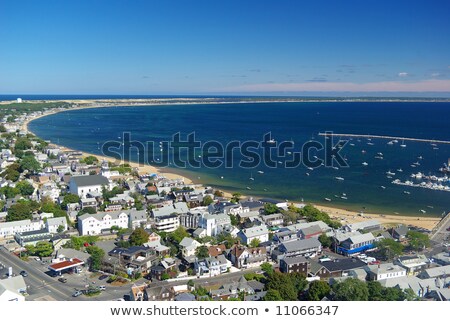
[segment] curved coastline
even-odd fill
[[[432,230],[436,224],[441,220],[437,217],[425,216],[387,215],[372,213],[365,213],[362,215],[356,211],[335,207],[330,207],[317,202],[311,202],[313,205],[327,213],[331,216],[347,223],[351,223],[360,222],[369,219],[377,219],[383,224],[403,224],[412,225]],[[22,124],[21,129],[38,136],[27,127],[31,122],[37,119],[59,113],[68,111],[98,108],[125,107],[146,106],[175,105],[173,103],[155,104],[146,103],[145,105],[140,105],[132,104],[128,105],[122,104],[110,104],[94,105],[61,109],[48,112],[28,118]],[[168,178],[181,178],[188,184],[194,184],[195,179],[192,179],[184,173],[181,175],[175,170],[171,171],[171,168],[160,168],[153,166],[132,161],[127,162],[133,167],[138,168],[138,173],[156,173],[164,176]],[[99,154],[86,152],[80,149],[86,156],[90,155],[116,163],[118,159]],[[73,148],[53,143],[52,144],[64,150],[73,150]],[[221,188],[225,193],[229,197],[233,191]],[[176,105],[188,105],[192,103],[177,103]],[[246,193],[245,197],[250,196],[258,197],[258,195],[249,195]],[[124,161],[119,160],[121,164]],[[220,104],[222,102],[216,102]]]

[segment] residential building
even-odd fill
[[[299,229],[298,234],[299,238],[304,239],[312,238],[313,237],[317,237],[317,238],[323,233],[322,230],[319,225],[311,225],[313,226],[306,227]]]
[[[46,228],[48,229],[49,233],[55,234],[59,232],[58,229],[61,229],[61,232],[66,231],[68,228],[67,220],[65,216],[61,217],[56,217],[48,218],[46,222],[45,223]]]
[[[47,228],[42,228],[44,229],[33,231],[15,233],[15,239],[18,244],[23,247],[27,246],[28,245],[35,245],[39,242],[44,241],[48,241],[52,238],[52,234],[49,232]]]
[[[249,244],[255,239],[259,240],[260,243],[267,242],[269,239],[269,232],[266,225],[262,225],[256,226],[249,228],[241,230],[238,234],[238,238],[239,236],[245,244]]]
[[[188,257],[195,256],[195,251],[201,244],[197,241],[191,238],[187,237],[185,237],[180,243],[179,245],[181,249],[182,256],[184,257]]]
[[[405,268],[407,273],[407,275],[416,275],[423,271],[424,269],[428,267],[429,263],[429,260],[423,255],[409,255],[405,256],[400,256],[394,263],[399,265]]]
[[[220,255],[216,257],[210,257],[200,260],[196,260],[194,266],[194,270],[197,276],[202,276],[206,275],[210,277],[213,277],[227,272],[228,268],[232,266],[231,265],[224,255]]]
[[[269,227],[282,226],[284,221],[283,215],[280,213],[276,213],[274,214],[266,215],[262,215],[261,217],[263,222]]]
[[[81,176],[72,176],[69,182],[69,189],[70,193],[75,194],[80,196],[80,198],[85,198],[88,193],[93,191],[101,193],[103,187],[108,189],[110,188],[110,184],[109,180],[105,177],[101,175],[83,175]]]
[[[309,238],[311,239],[306,239],[284,242],[279,245],[278,249],[285,257],[306,256],[317,255],[322,249],[321,243],[315,238]]]
[[[6,238],[12,238],[14,237],[16,233],[20,233],[40,230],[43,226],[43,222],[41,221],[22,220],[20,221],[16,221],[0,223],[0,240]]]
[[[231,248],[228,255],[230,260],[234,267],[239,268],[248,268],[258,266],[267,261],[267,252],[266,248],[262,247],[252,248],[248,248],[240,244],[234,244]]]
[[[127,214],[121,211],[117,211],[115,212],[102,212],[95,214],[85,214],[78,217],[78,230],[81,235],[98,235],[107,232],[109,232],[112,226],[117,226],[124,229],[128,228],[129,219]]]
[[[208,236],[215,236],[220,233],[224,231],[227,227],[231,225],[231,221],[229,216],[226,214],[205,214],[200,217],[199,222],[199,227],[205,229],[207,237]]]
[[[373,280],[378,281],[390,278],[394,278],[406,276],[406,269],[398,265],[394,265],[393,263],[384,263],[386,264],[370,265],[366,266],[365,269],[368,275],[369,280]]]
[[[146,274],[151,271],[151,267],[157,264],[158,260],[154,250],[150,248],[143,246],[132,246],[128,248],[116,248],[109,252],[108,255],[115,257],[119,259],[119,265],[123,266],[127,269],[127,273],[131,275],[131,274],[136,272]]]
[[[280,271],[284,273],[288,273],[295,272],[303,274],[306,276],[309,274],[310,270],[310,261],[304,257],[300,256],[296,257],[287,257],[280,260]]]
[[[353,232],[357,231],[364,232],[368,232],[372,231],[381,230],[381,223],[377,220],[368,220],[366,221],[358,222],[350,224],[344,225],[343,229],[349,232]]]

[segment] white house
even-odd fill
[[[78,217],[78,228],[80,235],[97,235],[102,233],[102,231],[109,231],[112,226],[117,226],[121,228],[128,228],[129,219],[127,214],[121,211],[116,211],[112,212],[103,212],[95,214],[85,214]]]
[[[198,227],[205,229],[207,237],[208,236],[215,236],[225,230],[226,227],[231,225],[230,217],[226,214],[204,214],[199,218],[199,222]]]
[[[86,197],[88,193],[92,192],[96,192],[101,193],[102,191],[102,186],[108,189],[110,188],[110,184],[109,180],[105,177],[101,175],[84,175],[80,176],[72,176],[69,183],[69,189],[70,193],[78,195],[82,198]]]
[[[58,233],[58,229],[61,225],[63,227],[63,231],[66,231],[68,228],[67,220],[66,217],[58,217],[54,218],[48,218],[45,224],[50,234],[51,233]]]
[[[403,277],[406,276],[406,269],[398,265],[395,265],[391,263],[384,263],[386,264],[372,265],[368,265],[365,269],[369,276],[369,279],[377,281],[382,280],[393,278]]]
[[[180,243],[179,245],[181,249],[182,255],[184,257],[188,257],[193,256],[195,255],[195,251],[201,244],[197,241],[191,238],[187,237],[185,237]]]
[[[42,221],[20,220],[22,221],[16,221],[10,222],[0,223],[0,239],[8,238],[12,238],[17,233],[27,232],[32,231],[36,231],[42,229],[43,225]]]
[[[239,238],[240,237],[244,243],[249,244],[253,241],[251,240],[258,239],[261,243],[263,242],[267,242],[269,239],[269,232],[266,225],[262,225],[256,226],[249,228],[241,230],[238,234]]]

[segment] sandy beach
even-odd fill
[[[376,219],[385,226],[402,224],[415,226],[427,229],[432,230],[441,219],[437,217],[411,216],[388,215],[373,213],[364,213],[362,216],[360,213],[353,211],[314,204],[314,206],[330,215],[334,219],[339,220],[343,223],[352,223],[359,222],[371,219]],[[167,172],[163,172],[158,168],[153,166],[140,164],[136,162],[126,162],[134,168],[137,168],[140,174],[147,174],[156,173],[164,176],[168,178],[182,178],[188,184],[192,184],[192,180],[178,174]],[[87,105],[71,108],[70,110],[107,107],[116,106],[116,103],[97,105],[93,105],[91,101],[84,101],[82,102]],[[53,114],[65,111],[63,110],[59,110],[50,112],[28,119],[23,123],[21,129],[31,133],[28,128],[28,124],[33,120]],[[86,156],[92,155],[102,160],[106,160],[118,164],[125,163],[113,158],[102,155],[83,152]],[[58,147],[64,150],[71,150],[73,149],[58,145]],[[81,101],[66,101],[79,104]],[[226,196],[231,196],[230,192],[225,192]],[[121,102],[120,106],[123,106],[123,102]]]

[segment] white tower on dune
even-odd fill
[[[22,103],[22,98],[17,98],[17,103]]]

